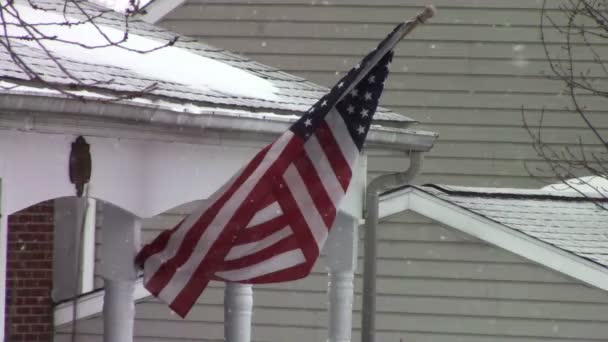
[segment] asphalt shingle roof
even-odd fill
[[[267,112],[299,114],[309,109],[328,89],[310,82],[304,79],[284,72],[222,49],[213,47],[196,40],[138,20],[134,20],[129,23],[129,32],[143,37],[166,42],[178,37],[175,46],[196,54],[221,62],[248,72],[269,81],[280,93],[275,101],[238,96],[217,91],[196,89],[187,85],[163,81],[115,66],[89,63],[83,60],[61,58],[62,65],[86,84],[84,89],[115,92],[138,92],[151,84],[156,84],[156,88],[146,93],[144,97],[162,98],[169,101],[198,103],[204,105],[244,109],[253,112]],[[39,48],[21,44],[14,39],[15,49],[37,73],[41,74],[44,81],[66,86],[78,85],[79,89],[84,88],[65,75]],[[30,78],[16,66],[5,49],[0,46],[0,80],[28,82]],[[89,13],[103,14],[96,20],[97,24],[124,30],[124,17],[88,2],[79,2],[80,6],[86,9]],[[375,118],[376,122],[402,125],[415,121],[407,117],[379,107]],[[62,12],[65,2],[61,0],[34,0],[35,4],[43,8]],[[66,12],[68,16],[83,19],[81,13],[68,1],[68,6]]]
[[[415,187],[418,189],[510,228],[551,245],[602,265],[608,267],[608,200],[592,194],[593,200],[579,194],[540,190],[509,189],[493,188],[481,188],[441,185],[426,185]]]

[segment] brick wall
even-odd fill
[[[53,209],[52,202],[44,202],[28,208],[9,216],[8,223],[7,295],[6,302],[6,342],[21,341],[52,341],[53,324],[51,292],[52,288],[53,226]]]

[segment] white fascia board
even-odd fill
[[[157,23],[168,14],[176,8],[181,5],[186,1],[184,0],[152,0],[144,9],[146,13],[138,17],[148,23],[153,24]]]
[[[77,304],[77,319],[81,319],[90,317],[99,314],[103,311],[103,307],[105,291],[103,289],[81,297],[76,300]],[[74,301],[69,301],[59,305],[54,308],[54,326],[58,327],[72,322],[74,317]],[[137,302],[142,300],[151,296],[150,292],[143,286],[143,279],[138,279],[135,284],[134,297],[134,301]]]
[[[205,108],[197,113],[176,112],[171,109],[148,104],[90,101],[83,101],[73,98],[65,98],[60,95],[54,94],[12,93],[4,95],[0,89],[0,109],[3,113],[0,117],[0,129],[20,130],[54,134],[65,133],[94,136],[133,138],[142,138],[167,141],[190,141],[201,138],[200,129],[209,130],[213,140],[235,139],[241,141],[244,133],[270,142],[290,127],[297,117],[277,113],[250,113],[241,108],[229,109]],[[397,129],[372,125],[367,137],[367,147],[401,150],[429,151],[438,137],[437,133],[407,129]],[[78,115],[78,124],[74,125],[74,115]]]
[[[608,269],[600,265],[548,244],[496,222],[415,188],[406,188],[406,189],[382,196],[380,200],[380,219],[404,210],[411,210],[467,234],[511,252],[561,273],[608,292]]]
[[[405,211],[410,209],[410,194],[416,189],[409,187],[404,189],[386,194],[380,196],[379,205],[379,219],[380,219]]]

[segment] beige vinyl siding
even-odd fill
[[[507,341],[511,342],[544,341],[606,341],[608,334],[608,294],[526,260],[509,252],[489,245],[469,236],[412,213],[404,213],[385,220],[379,230],[378,309],[378,341],[444,342],[453,341]],[[254,291],[254,319],[253,336],[255,341],[298,342],[325,341],[327,320],[327,276],[321,259],[311,277],[293,283],[257,286]],[[136,341],[142,342],[163,341],[220,341],[223,337],[223,290],[221,284],[213,283],[187,318],[183,320],[170,312],[166,305],[152,299],[137,304]],[[161,228],[178,220],[187,207],[145,222],[144,239],[151,239]],[[80,341],[100,341],[103,320],[97,317],[79,322]],[[356,280],[353,341],[359,341],[361,280],[359,270]],[[56,341],[67,341],[67,335],[59,332]],[[361,270],[362,256],[360,252],[359,265]],[[66,332],[68,326],[59,330]]]
[[[523,105],[531,123],[538,122],[541,110],[545,109],[545,141],[555,145],[576,141],[580,135],[589,146],[597,142],[582,128],[585,123],[566,109],[569,97],[562,95],[562,84],[545,78],[548,67],[539,37],[540,1],[526,0],[518,1],[498,0],[488,1],[458,0],[434,1],[438,8],[438,15],[427,24],[421,26],[398,46],[382,105],[416,119],[422,123],[419,128],[438,132],[440,136],[436,146],[427,156],[420,182],[445,182],[466,185],[481,185],[537,187],[539,183],[530,178],[524,167],[524,160],[533,168],[538,166],[539,159],[529,145],[530,139],[522,126],[521,109]],[[261,62],[329,87],[379,41],[397,23],[418,13],[426,2],[401,0],[362,1],[358,0],[318,1],[288,0],[258,1],[212,0],[189,0],[160,21],[161,25],[178,32],[198,37],[210,44],[241,53]],[[586,102],[593,122],[605,133],[608,128],[607,101],[589,97]],[[575,56],[581,66],[591,66],[592,56],[582,53]],[[553,49],[558,48],[561,36],[547,32],[547,39]],[[391,163],[384,162],[378,165],[371,163],[372,175],[382,172]],[[608,42],[604,41],[598,45],[599,55],[608,56]],[[548,1],[552,13],[557,13],[560,1]],[[607,77],[600,71],[601,82]]]

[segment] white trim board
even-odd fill
[[[103,309],[105,290],[99,290],[88,294],[87,294],[76,299],[78,304],[76,316],[79,319],[87,318],[101,313]],[[54,326],[57,327],[72,322],[74,313],[73,310],[73,305],[74,301],[68,301],[57,305],[54,309]],[[143,286],[143,279],[138,279],[135,284],[134,297],[135,303],[151,296],[150,292]]]
[[[406,210],[410,210],[484,241],[566,275],[608,292],[608,268],[546,243],[494,221],[425,192],[414,187],[409,187],[380,197],[380,217],[386,217]]]
[[[608,269],[600,265],[560,249],[453,204],[414,187],[409,187],[380,196],[379,218],[384,218],[404,211],[410,210],[484,241],[566,275],[608,292]],[[78,319],[92,316],[101,312],[103,307],[103,291],[99,291],[79,299]],[[55,307],[55,326],[69,323],[72,318],[72,302],[68,302]],[[143,286],[140,278],[136,283],[134,299],[137,303],[151,295]]]
[[[184,3],[187,0],[152,0],[144,9],[146,14],[142,14],[139,18],[148,23],[153,24],[157,23],[168,14],[176,8]]]

